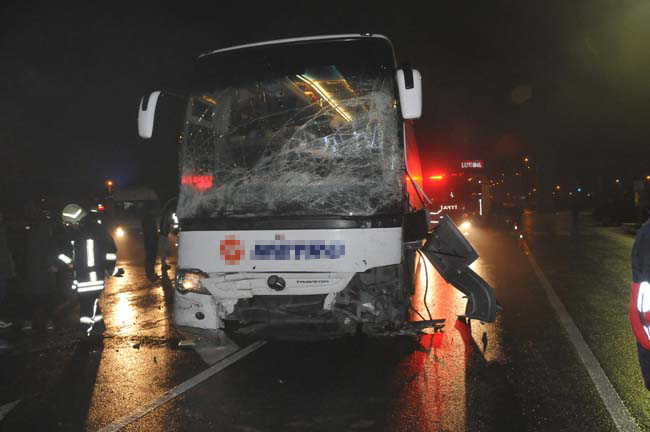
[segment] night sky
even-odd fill
[[[650,175],[650,1],[455,1],[369,3],[351,2],[293,2],[283,7],[266,2],[176,2],[174,7],[141,2],[127,4],[85,2],[3,3],[0,20],[0,171],[6,199],[45,193],[78,194],[101,189],[104,180],[110,177],[120,184],[146,183],[166,194],[173,185],[176,160],[172,116],[162,114],[170,135],[149,141],[139,140],[136,129],[137,103],[144,92],[160,88],[181,91],[185,88],[194,58],[202,52],[242,43],[309,35],[364,32],[383,33],[392,39],[399,60],[408,60],[422,72],[424,83],[424,117],[416,124],[419,143],[425,148],[426,167],[450,167],[457,158],[485,159],[491,172],[506,169],[528,154],[552,181],[571,183],[595,182],[598,177]]]

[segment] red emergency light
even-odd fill
[[[204,191],[210,189],[213,185],[213,175],[205,175],[183,175],[181,181],[182,184],[190,186],[200,191]]]

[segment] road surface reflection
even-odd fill
[[[167,390],[175,371],[173,352],[168,349],[170,329],[163,289],[159,284],[152,284],[147,281],[142,267],[133,265],[131,261],[118,261],[118,266],[125,268],[125,275],[120,278],[110,278],[102,298],[103,312],[107,327],[104,339],[104,348],[97,373],[97,382],[91,399],[87,425],[96,424],[105,424],[125,414]]]
[[[481,362],[497,360],[501,357],[498,326],[465,321],[456,317],[464,313],[466,304],[463,294],[445,282],[432,265],[426,258],[419,258],[416,267],[415,279],[416,283],[412,306],[425,318],[429,318],[424,302],[425,297],[432,318],[447,318],[446,326],[442,333],[426,334],[420,340],[420,349],[403,359],[397,371],[396,382],[403,383],[390,416],[391,420],[390,430],[408,431],[449,430],[466,430],[466,420],[470,413],[466,412],[470,404],[468,394],[471,390],[467,384],[469,369],[476,360],[477,354]],[[470,267],[490,283],[494,283],[489,267],[480,259]],[[413,311],[411,320],[422,319]]]

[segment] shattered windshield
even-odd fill
[[[187,106],[181,153],[181,188],[178,211],[181,218],[204,218],[226,216],[276,216],[313,215],[362,216],[400,213],[402,208],[403,159],[393,76],[394,69],[391,47],[386,41],[371,39],[256,48],[211,55],[198,63],[195,87]]]

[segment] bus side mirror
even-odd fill
[[[143,96],[140,102],[138,117],[138,132],[140,137],[144,139],[148,139],[152,137],[154,124],[156,106],[158,99],[161,94],[161,91],[155,91],[144,96]]]
[[[421,76],[418,70],[412,69],[409,65],[405,65],[396,71],[396,77],[402,115],[403,119],[416,119],[421,116],[422,106],[422,97]]]

